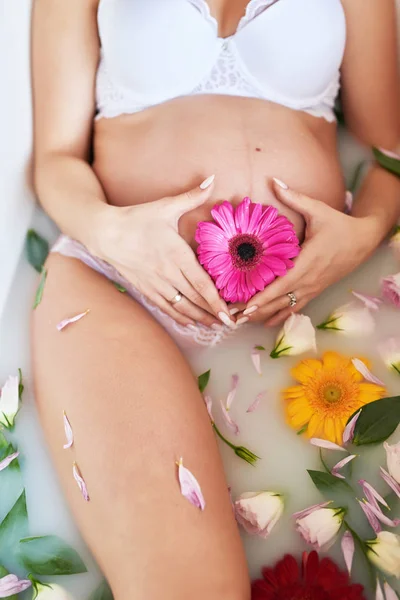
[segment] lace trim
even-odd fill
[[[250,0],[246,7],[245,15],[240,20],[235,33],[239,32],[240,30],[264,11],[279,0]],[[211,13],[210,7],[207,0],[189,0],[200,12],[206,21],[213,25],[218,32],[219,25],[217,20]]]

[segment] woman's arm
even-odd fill
[[[35,130],[34,157],[35,186],[42,205],[63,232],[83,243],[94,254],[108,261],[154,304],[182,325],[193,326],[196,321],[208,326],[217,325],[221,321],[233,327],[234,323],[224,301],[220,298],[213,282],[199,264],[193,251],[178,234],[178,221],[183,214],[204,203],[209,197],[212,187],[199,187],[175,198],[165,198],[156,202],[121,208],[108,205],[101,186],[89,164],[93,120],[95,109],[95,79],[99,56],[97,17],[98,0],[34,0],[33,39],[34,126]],[[179,290],[185,297],[177,304],[170,303]]]
[[[351,216],[342,213],[319,201],[274,184],[275,193],[281,201],[304,216],[306,223],[306,238],[299,256],[292,271],[283,278],[279,278],[262,292],[253,297],[246,308],[254,311],[247,315],[253,320],[261,320],[271,327],[280,324],[293,312],[298,312],[311,300],[316,297],[325,289],[358,267],[376,248],[400,216],[400,179],[376,165],[372,165],[357,197]],[[342,0],[346,15],[348,35],[342,71],[342,96],[346,123],[355,136],[368,147],[376,146],[391,150],[397,150],[400,139],[400,98],[397,56],[395,0]],[[291,309],[287,295],[291,291],[297,298],[297,305]]]
[[[33,49],[34,131],[34,182],[42,206],[63,232],[92,248],[96,247],[98,240],[94,239],[98,229],[95,225],[107,206],[103,191],[88,162],[95,105],[94,99],[95,77],[99,54],[99,45],[96,19],[98,0],[34,0],[33,13]]]
[[[343,0],[347,24],[347,39],[346,50],[342,68],[342,100],[347,128],[367,147],[375,146],[390,150],[398,150],[400,141],[400,82],[397,57],[397,26],[395,0],[375,0],[366,3],[362,0]],[[397,220],[400,213],[400,180],[376,164],[370,169],[357,196],[352,213],[356,217],[370,217],[376,223],[376,237],[371,243],[379,244]]]

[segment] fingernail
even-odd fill
[[[243,314],[246,315],[250,315],[257,311],[259,307],[257,305],[253,305],[253,306],[243,311]]]
[[[248,317],[244,317],[242,318],[241,318],[236,321],[236,325],[238,326],[243,324],[249,321],[249,318]]]
[[[236,325],[235,322],[231,320],[227,314],[223,312],[219,312],[218,315],[219,319],[227,326],[233,329],[237,326]]]
[[[277,185],[283,189],[287,190],[288,188],[287,184],[286,184],[279,179],[274,177],[273,180]]]
[[[203,190],[207,189],[213,182],[215,178],[215,175],[213,174],[202,182],[199,187]]]
[[[196,327],[196,326],[192,324],[190,324],[186,325],[187,328],[192,330],[194,331],[198,331],[198,327]]]
[[[215,323],[214,322],[211,326],[212,329],[216,331],[222,331],[223,328],[222,325],[220,325]]]
[[[239,311],[240,313],[240,309],[236,308],[233,308],[229,310],[230,315],[232,315],[232,316],[238,313]]]

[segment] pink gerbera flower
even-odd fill
[[[200,222],[197,227],[196,240],[199,245],[197,250],[200,262],[213,279],[223,299],[229,302],[246,302],[257,292],[262,290],[278,276],[283,276],[293,265],[292,259],[300,253],[299,241],[294,230],[293,224],[285,217],[279,214],[276,208],[254,203],[247,197],[235,208],[227,201],[214,207],[211,213],[215,222]]]

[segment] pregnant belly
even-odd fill
[[[206,96],[179,99],[134,115],[99,121],[96,126],[94,145],[95,154],[94,169],[101,182],[110,203],[123,206],[148,202],[182,193],[198,185],[211,174],[216,175],[210,202],[182,216],[179,225],[181,235],[193,246],[197,222],[210,219],[210,210],[215,203],[227,200],[236,205],[246,196],[259,203],[273,205],[293,222],[300,239],[303,234],[304,222],[301,216],[280,203],[272,192],[271,179],[277,176],[295,190],[312,196],[341,210],[344,204],[344,184],[336,152],[335,127],[319,119],[263,101],[239,98]]]

